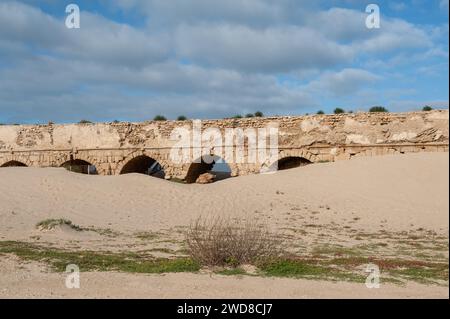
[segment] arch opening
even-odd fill
[[[303,166],[305,166],[312,163],[311,161],[302,157],[289,156],[281,159],[277,161],[274,165],[276,165],[276,170],[286,170]]]
[[[13,161],[9,161],[0,166],[1,167],[27,167],[27,165],[19,161],[11,160]]]
[[[90,175],[97,175],[98,173],[96,167],[90,163],[86,161],[78,159],[72,159],[62,164],[61,167],[63,167],[67,170],[72,172]]]
[[[190,165],[188,172],[184,181],[189,184],[195,183],[201,174],[209,173],[215,175],[214,181],[218,181],[226,179],[231,177],[232,172],[230,167],[221,157],[217,156],[204,156]]]
[[[148,175],[154,177],[161,178],[165,178],[165,173],[163,168],[161,164],[156,160],[147,156],[143,155],[134,158],[127,162],[123,167],[120,173],[121,175],[124,174],[136,173]]]

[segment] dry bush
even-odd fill
[[[252,221],[226,217],[206,218],[200,217],[190,225],[186,235],[187,244],[191,257],[202,265],[209,266],[231,266],[236,267],[242,264],[248,263],[253,264],[263,260],[279,256],[281,251],[280,245],[281,241],[275,238],[269,231],[265,225]]]

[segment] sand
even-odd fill
[[[0,259],[0,298],[150,298],[154,299],[175,298],[180,299],[199,298],[252,298],[259,299],[266,298],[270,299],[287,298],[291,299],[310,298],[359,298],[363,299],[374,298],[390,299],[395,298],[449,298],[448,287],[439,287],[410,283],[405,286],[400,286],[389,284],[383,284],[377,289],[367,289],[364,284],[341,282],[317,281],[298,279],[250,277],[233,277],[207,274],[173,273],[160,275],[128,274],[113,272],[94,272],[80,273],[80,289],[66,289],[65,284],[65,274],[48,272],[45,266],[35,263],[22,264],[18,269],[18,261],[14,258]]]
[[[374,232],[385,231],[400,232],[423,229],[448,238],[449,222],[449,153],[423,153],[352,159],[348,161],[316,164],[268,175],[257,175],[234,178],[207,185],[184,185],[136,174],[120,176],[90,176],[72,173],[60,168],[0,168],[0,240],[43,241],[59,246],[119,250],[132,242],[130,235],[145,231],[159,232],[175,236],[180,234],[176,230],[186,226],[199,215],[237,215],[262,220],[276,231],[309,225],[346,225],[355,231]],[[29,268],[19,269],[17,260],[9,256],[0,256],[0,297],[209,297],[285,297],[289,298],[378,297],[441,297],[448,298],[448,287],[429,286],[411,283],[404,287],[385,285],[385,289],[369,290],[363,285],[351,283],[338,283],[293,279],[274,279],[251,277],[240,278],[194,274],[140,275],[114,273],[84,273],[86,288],[73,293],[60,286],[62,275],[46,271],[41,264],[29,264]],[[74,232],[62,229],[46,233],[36,229],[36,223],[48,218],[65,218],[80,226],[116,231],[124,235],[106,240],[103,235],[93,232]],[[307,244],[316,239],[351,242],[350,236],[331,232],[319,234],[311,231],[301,239]],[[266,289],[275,286],[281,289]]]

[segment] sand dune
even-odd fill
[[[186,226],[199,215],[238,215],[260,220],[268,224],[274,231],[305,230],[296,240],[301,241],[306,249],[313,244],[327,243],[353,245],[355,232],[369,232],[375,235],[382,231],[397,232],[406,236],[413,230],[431,232],[448,240],[449,222],[449,153],[422,153],[355,159],[350,161],[316,164],[267,175],[257,175],[234,178],[207,185],[185,185],[136,174],[117,176],[90,176],[73,173],[57,168],[0,168],[0,240],[39,241],[66,248],[112,250],[147,249],[149,244],[137,242],[134,234],[141,232],[159,232],[169,236],[181,236],[177,229]],[[388,286],[381,292],[369,292],[365,287],[350,283],[337,284],[291,279],[274,280],[285,289],[278,293],[270,293],[263,288],[272,285],[273,279],[261,278],[233,278],[217,277],[208,282],[208,276],[199,274],[169,274],[165,276],[147,276],[113,273],[120,287],[127,287],[129,294],[124,295],[123,290],[109,280],[102,280],[110,274],[88,273],[86,277],[91,289],[79,293],[84,296],[107,296],[170,297],[190,296],[195,297],[384,297],[448,297],[448,288],[423,286],[413,283],[404,287]],[[57,296],[70,296],[64,288],[52,289],[62,275],[48,273],[39,265],[30,264],[28,270],[18,270],[17,260],[0,256],[0,284],[4,289],[0,297],[17,296],[29,296],[51,297],[54,291]],[[46,232],[36,228],[36,223],[49,218],[65,218],[84,228],[106,229],[124,235],[107,237],[99,232],[89,231],[78,232],[66,227]],[[21,275],[29,278],[29,284],[38,286],[42,280],[47,280],[49,287],[32,290],[20,285],[18,279]],[[247,289],[236,296],[236,286],[244,282]],[[184,288],[174,288],[174,282],[185,282]],[[149,285],[160,288],[148,290]]]
[[[358,228],[377,229],[384,220],[386,228],[397,230],[406,229],[412,225],[448,233],[449,184],[448,175],[448,153],[425,153],[419,154],[365,158],[339,162],[318,164],[280,172],[270,175],[258,175],[235,178],[208,185],[184,185],[136,174],[117,176],[90,176],[72,173],[58,168],[4,168],[0,170],[0,227],[2,235],[27,232],[39,221],[45,218],[67,218],[80,225],[93,225],[131,231],[167,228],[179,225],[185,225],[198,215],[219,214],[233,214],[256,215],[281,223],[285,217],[283,213],[294,207],[307,207],[311,210],[320,210],[321,206],[329,206],[329,211],[317,215],[318,223],[337,222],[358,216]]]

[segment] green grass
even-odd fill
[[[154,248],[146,250],[148,252],[152,252],[168,254],[173,255],[177,253],[177,252],[171,249],[167,248]]]
[[[160,234],[148,231],[144,231],[146,232],[139,232],[135,234],[135,237],[140,239],[143,240],[154,240],[158,238]]]
[[[260,264],[259,268],[264,276],[279,277],[286,277],[310,279],[329,280],[338,281],[336,280],[359,282],[364,282],[366,277],[347,271],[343,271],[333,267],[326,267],[316,264],[316,262],[311,260],[293,259],[281,259],[265,263]]]
[[[398,269],[391,271],[391,275],[405,279],[427,284],[434,283],[441,281],[449,281],[448,265],[442,264],[432,267],[414,267]]]
[[[247,273],[244,269],[240,268],[228,268],[230,269],[225,269],[218,271],[216,271],[217,274],[229,276],[233,276],[246,275]]]
[[[254,265],[258,267],[259,276],[299,278],[318,280],[345,281],[364,283],[367,276],[363,271],[364,265],[373,263],[380,267],[382,282],[402,284],[406,281],[413,281],[428,284],[448,285],[449,275],[448,259],[441,262],[393,257],[370,257],[359,254],[360,250],[351,251],[351,248],[335,247],[339,249],[334,253],[328,245],[326,251],[329,255],[324,255],[325,250],[321,246],[320,255],[302,257],[294,256],[273,258],[259,261]],[[0,241],[0,255],[13,254],[24,260],[44,262],[50,265],[57,271],[65,271],[67,264],[77,264],[82,271],[119,271],[131,273],[159,273],[182,272],[198,272],[202,266],[189,257],[165,258],[155,258],[147,251],[136,253],[121,253],[86,251],[72,251],[30,243],[13,241]],[[215,272],[224,275],[246,275],[245,270],[237,266]]]
[[[82,228],[82,230],[94,232],[99,234],[103,236],[114,238],[120,236],[121,234],[120,232],[107,228],[98,228],[91,226],[90,227]]]
[[[6,254],[7,253],[14,254],[25,260],[45,262],[49,264],[57,271],[65,271],[67,265],[72,264],[78,265],[82,271],[118,271],[134,273],[156,273],[179,272],[197,272],[201,267],[191,259],[187,258],[168,259],[166,258],[156,258],[130,253],[117,253],[84,251],[77,251],[77,252],[54,248],[47,248],[29,243],[10,241],[0,242],[0,253]]]
[[[67,226],[77,231],[82,231],[83,229],[79,226],[72,223],[72,221],[66,219],[60,218],[62,219],[47,219],[40,222],[36,224],[36,227],[42,229],[47,230],[51,230],[58,226]]]

